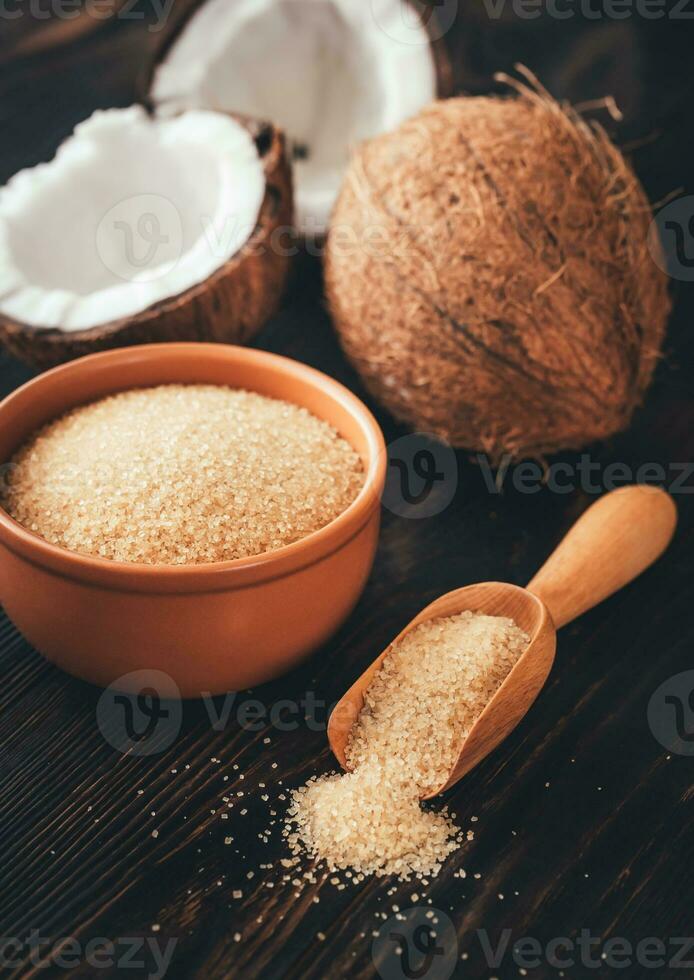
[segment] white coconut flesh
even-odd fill
[[[206,0],[189,20],[155,73],[150,95],[159,112],[188,106],[238,112],[274,123],[286,132],[294,161],[295,206],[297,222],[303,234],[324,233],[347,165],[351,146],[393,128],[436,97],[436,72],[429,37],[414,4],[399,0]]]
[[[0,191],[0,313],[31,326],[76,331],[131,317],[208,279],[243,247],[256,226],[265,193],[265,174],[255,143],[244,127],[227,115],[195,110],[167,120],[152,119],[141,106],[126,109],[101,111],[79,125],[50,162],[19,173]]]

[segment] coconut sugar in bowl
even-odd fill
[[[55,533],[55,521],[43,527],[17,511],[18,521],[0,508],[0,603],[32,645],[58,666],[93,683],[129,688],[128,673],[145,670],[167,673],[184,698],[245,688],[269,680],[290,669],[334,633],[358,599],[371,569],[377,542],[387,454],[380,429],[366,407],[342,385],[317,371],[286,358],[245,348],[211,344],[156,344],[95,354],[54,369],[22,386],[0,404],[0,461],[4,462],[3,497],[8,503],[25,445],[74,409],[93,404],[112,415],[114,406],[122,406],[148,389],[158,389],[175,401],[183,397],[183,386],[196,386],[211,401],[196,410],[223,411],[224,394],[237,405],[239,424],[248,424],[259,462],[264,448],[261,417],[266,410],[277,423],[281,402],[292,421],[320,427],[312,452],[327,438],[324,466],[354,465],[356,452],[361,475],[337,474],[335,498],[313,513],[306,507],[297,528],[282,508],[270,512],[270,526],[225,527],[223,509],[200,509],[188,522],[178,515],[180,534],[169,536],[159,564],[156,549],[135,547],[130,523],[116,530],[122,540],[115,546],[98,535],[100,515],[87,504],[75,539]],[[261,478],[283,480],[289,470],[271,468],[259,476],[258,503],[262,500]],[[200,534],[210,514],[217,523],[207,539]],[[200,488],[202,476],[195,473],[189,494]],[[301,472],[294,490],[298,500],[303,487]],[[250,494],[251,470],[244,488]]]

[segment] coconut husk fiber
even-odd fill
[[[341,344],[373,395],[399,419],[465,449],[485,452],[497,461],[506,453],[516,458],[541,456],[563,449],[576,449],[625,428],[648,386],[660,352],[670,306],[666,277],[654,262],[646,244],[652,209],[634,173],[602,129],[552,99],[527,72],[530,85],[502,77],[514,90],[510,97],[469,97],[436,102],[394,132],[368,142],[356,152],[333,216],[326,252],[326,290]]]

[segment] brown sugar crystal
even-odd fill
[[[438,812],[420,807],[419,799],[445,782],[467,733],[526,648],[529,638],[511,619],[467,612],[422,623],[393,645],[366,692],[364,705],[351,732],[346,754],[350,772],[316,777],[294,792],[286,833],[292,853],[323,859],[330,869],[350,869],[362,875],[434,876],[448,855],[458,848],[464,836],[444,807]]]
[[[299,406],[251,392],[217,385],[171,385],[126,391],[76,409],[44,427],[13,457],[2,502],[12,518],[50,542],[79,553],[120,561],[159,564],[209,563],[248,557],[286,546],[325,526],[350,505],[363,485],[364,473],[359,455],[330,425]]]

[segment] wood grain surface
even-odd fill
[[[401,517],[384,507],[383,531],[374,572],[359,605],[341,631],[300,670],[262,689],[237,694],[227,718],[212,724],[224,701],[184,703],[175,739],[156,755],[123,754],[109,744],[96,716],[101,692],[48,666],[4,619],[0,619],[0,923],[5,977],[158,975],[152,949],[173,949],[166,976],[191,978],[405,977],[391,934],[406,927],[389,921],[394,907],[434,909],[445,954],[434,954],[425,977],[518,977],[512,946],[527,936],[540,941],[597,936],[594,965],[551,966],[544,952],[530,977],[681,977],[694,975],[694,948],[684,952],[673,940],[693,935],[694,759],[657,741],[647,708],[662,683],[694,666],[694,581],[693,476],[685,470],[694,458],[694,292],[687,282],[674,282],[676,304],[666,350],[652,392],[629,432],[590,451],[592,490],[575,479],[580,453],[562,456],[550,485],[521,493],[508,469],[498,492],[485,469],[459,452],[443,492],[457,484],[452,501],[427,520]],[[339,891],[322,875],[300,892],[283,880],[281,824],[288,789],[334,765],[326,744],[326,709],[421,608],[448,590],[483,580],[529,581],[556,543],[609,479],[622,479],[615,463],[633,475],[645,463],[660,464],[666,486],[687,476],[675,494],[681,522],[668,554],[637,581],[559,633],[556,659],[544,691],[510,738],[446,795],[446,802],[474,836],[428,887],[376,879]],[[611,90],[626,108],[615,135],[634,148],[634,163],[653,201],[678,188],[694,194],[690,24],[629,18],[521,21],[507,13],[492,21],[473,3],[446,35],[459,86],[488,91],[493,71],[523,60],[560,96],[589,101]],[[48,158],[73,125],[97,107],[129,104],[153,44],[151,5],[137,4],[146,19],[0,20],[0,182],[20,168]],[[340,354],[323,306],[319,263],[300,257],[284,308],[256,340],[259,346],[305,360],[362,391]],[[611,936],[637,944],[651,937],[664,943],[663,965],[632,964],[620,971],[599,956]],[[31,373],[6,355],[0,356],[0,393],[7,393]],[[494,948],[507,942],[500,966],[485,957],[485,939]],[[378,411],[389,443],[406,434]],[[40,963],[30,952],[31,937],[42,939]]]

